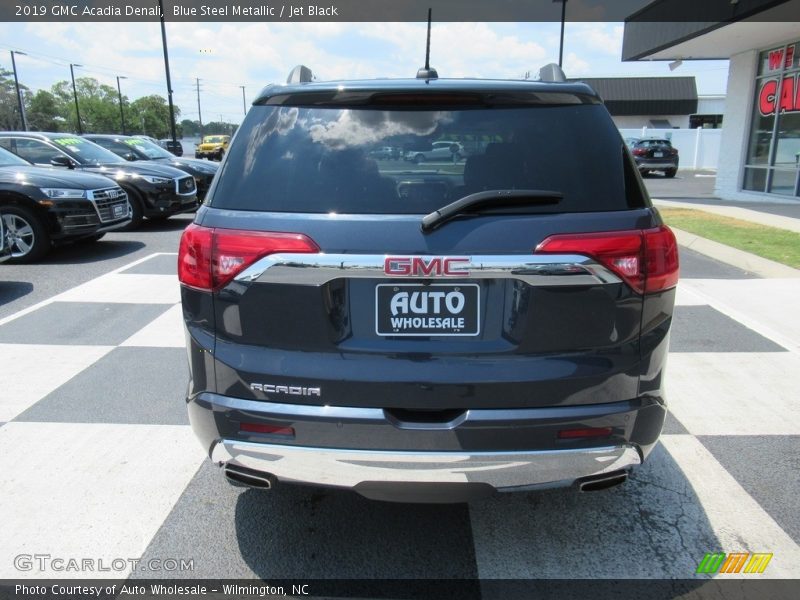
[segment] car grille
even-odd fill
[[[97,190],[93,190],[90,195],[96,207],[101,222],[107,222],[121,219],[129,213],[127,208],[128,202],[127,194],[122,189],[118,188],[108,188]],[[114,216],[114,208],[117,206],[124,206],[123,215]]]
[[[196,186],[194,178],[190,176],[177,179],[177,193],[183,195],[192,194],[196,192]]]

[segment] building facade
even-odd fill
[[[680,23],[656,22],[648,17],[647,11],[662,9],[667,0],[657,0],[626,22],[622,60],[672,60],[730,59],[729,74],[724,109],[722,134],[715,192],[723,199],[800,201],[800,21],[800,0],[747,0],[745,7],[731,4],[731,10],[741,10],[724,22]]]

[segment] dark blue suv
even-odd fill
[[[678,273],[676,240],[648,199],[634,161],[597,94],[583,83],[426,79],[314,82],[269,86],[261,92],[233,140],[203,207],[183,235],[178,260],[191,375],[187,399],[191,425],[208,453],[232,482],[266,488],[281,482],[344,487],[374,499],[440,502],[463,501],[495,492],[578,484],[585,491],[621,483],[655,446],[665,418],[664,369]],[[390,146],[406,153],[447,141],[459,152],[418,163],[383,158],[376,150]]]

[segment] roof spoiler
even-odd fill
[[[566,77],[564,72],[560,66],[554,63],[550,63],[540,68],[539,73],[539,81],[546,82],[561,83],[566,82]]]
[[[292,69],[292,70],[287,78],[286,83],[288,84],[307,83],[312,81],[314,76],[310,68],[303,65],[298,65]]]

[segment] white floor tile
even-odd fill
[[[792,351],[800,352],[800,316],[798,316],[798,298],[800,298],[800,278],[790,279],[768,279],[724,280],[712,280],[698,279],[686,280],[681,283],[691,294],[737,321]]]
[[[670,454],[679,465],[702,506],[706,517],[713,528],[719,546],[711,548],[707,552],[762,552],[774,554],[763,576],[770,578],[800,578],[800,548],[792,539],[757,502],[745,490],[700,442],[692,436],[664,436],[663,443]],[[726,574],[721,577],[753,577],[744,573],[737,574]]]
[[[0,362],[4,367],[0,372],[0,421],[9,421],[54,390],[91,365],[113,349],[113,346],[81,346],[10,344],[0,344]]]
[[[61,301],[86,302],[108,302],[131,303],[160,304],[172,304],[180,302],[180,291],[178,279],[173,275],[131,274],[112,273],[97,278],[58,295],[54,300]]]
[[[666,393],[669,409],[691,434],[699,435],[800,435],[800,403],[798,399],[798,375],[800,371],[800,356],[790,352],[770,352],[766,353],[671,353],[668,360]]]
[[[177,304],[126,340],[120,345],[125,346],[158,347],[185,347],[186,342],[184,331],[181,305]]]
[[[53,557],[101,560],[109,566],[114,559],[138,559],[145,549],[204,459],[204,453],[188,426],[107,425],[100,424],[24,423],[13,422],[0,427],[0,512],[3,516],[0,550],[0,578],[69,577],[73,578],[124,577],[128,572],[20,572],[14,569],[14,556],[21,554],[49,554]],[[161,557],[191,559],[192,548],[186,548],[186,557]]]
[[[679,306],[707,305],[708,301],[698,296],[689,289],[683,279],[678,283],[675,304]]]

